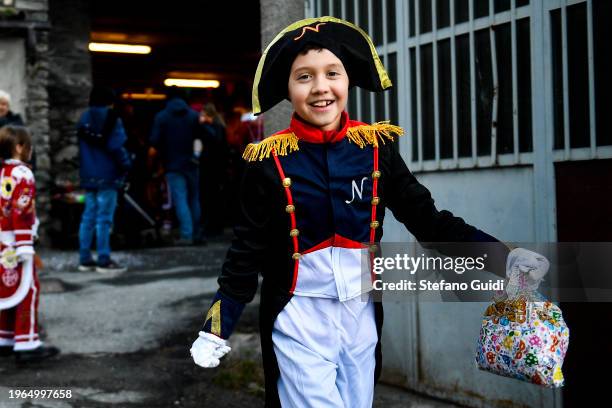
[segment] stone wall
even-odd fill
[[[76,124],[80,115],[87,106],[89,93],[92,85],[91,60],[88,48],[90,32],[90,2],[79,0],[50,0],[50,18],[51,24],[49,56],[51,64],[48,90],[51,103],[50,115],[51,175],[57,185],[74,184],[78,183],[78,146],[76,132]]]
[[[48,231],[54,221],[50,218],[51,196],[57,186],[78,182],[78,150],[75,126],[80,114],[86,108],[91,84],[91,64],[89,52],[87,48],[90,34],[90,1],[82,0],[15,0],[13,7],[0,9],[0,37],[24,39],[26,64],[23,87],[25,91],[22,112],[32,133],[36,155],[37,209],[41,224],[40,228],[41,244],[48,244]]]
[[[49,75],[48,44],[49,32],[45,31],[36,31],[36,43],[34,47],[35,56],[28,59],[26,67],[27,89],[26,98],[27,102],[26,109],[27,124],[33,136],[36,156],[37,203],[38,216],[41,223],[40,234],[42,242],[46,242],[45,227],[48,223],[48,216],[50,208],[50,199],[52,179],[50,173],[51,166],[49,158],[50,153],[49,136],[49,100],[47,88]]]
[[[23,38],[25,46],[25,67],[24,84],[20,84],[25,90],[22,113],[32,134],[37,162],[36,174],[37,182],[37,209],[39,217],[42,223],[47,223],[50,204],[50,182],[51,184],[49,153],[49,99],[47,90],[49,74],[49,61],[48,57],[49,37],[49,31],[48,0],[16,0],[12,9],[4,9],[4,16],[0,32],[3,36],[15,38]],[[44,242],[44,227],[41,231]]]
[[[78,142],[76,132],[76,123],[88,104],[88,98],[92,83],[91,60],[88,45],[90,33],[90,2],[79,0],[50,0],[50,19],[51,23],[49,56],[51,67],[49,74],[49,95],[51,106],[49,115],[50,127],[50,175],[53,181],[53,186],[59,193],[65,188],[78,188],[79,171]],[[45,228],[54,241],[49,244],[58,245],[57,239],[66,228],[67,217],[59,217],[56,211]]]
[[[261,20],[261,31],[262,53],[269,43],[283,28],[296,21],[304,18],[304,0],[260,0]],[[264,114],[265,135],[269,135],[279,130],[285,129],[289,124],[290,116],[293,111],[291,105],[288,101],[284,101]]]

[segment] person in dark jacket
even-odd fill
[[[25,126],[25,124],[20,114],[12,112],[10,109],[11,97],[9,93],[3,90],[0,90],[0,128],[6,125]],[[28,162],[33,172],[37,171],[36,170],[36,152],[33,148],[31,158]]]
[[[15,113],[10,110],[11,97],[9,93],[3,90],[0,90],[0,128],[6,125],[11,125],[24,126],[24,123],[21,117],[18,113]]]
[[[151,146],[158,152],[161,157],[170,189],[173,204],[179,222],[180,238],[176,244],[189,245],[199,240],[199,224],[200,216],[198,164],[194,157],[194,141],[200,137],[200,125],[198,121],[198,113],[188,106],[177,88],[171,87],[168,93],[168,101],[165,109],[158,113],[155,118],[150,139]]]
[[[79,270],[83,271],[120,272],[127,270],[111,259],[110,232],[116,207],[118,190],[123,188],[126,176],[131,164],[130,156],[124,146],[128,139],[121,120],[112,107],[115,97],[112,89],[103,87],[93,87],[90,96],[90,107],[82,115],[77,126],[79,139],[80,161],[80,186],[86,190],[85,207],[82,217],[79,231],[80,251],[80,261]],[[97,251],[97,262],[93,260],[90,248],[96,235]]]
[[[203,151],[200,160],[200,172],[201,202],[203,207],[202,216],[206,236],[214,236],[222,234],[224,226],[227,205],[225,189],[228,171],[228,148],[225,123],[212,103],[207,103],[200,113],[199,119],[202,127]]]

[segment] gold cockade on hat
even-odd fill
[[[315,27],[307,26],[303,27],[300,35],[294,38],[294,41],[298,41],[300,39],[305,35],[307,30],[313,31],[318,33],[319,31],[320,26],[327,24],[325,23],[318,23]]]

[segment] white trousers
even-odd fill
[[[280,371],[280,376],[277,387],[282,407],[371,408],[373,399],[375,360],[375,347],[378,339],[376,329],[374,313],[374,305],[371,300],[364,302],[361,296],[341,302],[336,299],[309,297],[295,295],[276,318],[272,334],[273,345]]]

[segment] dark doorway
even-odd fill
[[[570,330],[570,344],[563,368],[566,384],[563,390],[563,402],[565,407],[577,407],[590,406],[589,402],[603,402],[608,398],[609,381],[607,376],[597,373],[604,373],[606,368],[612,366],[612,303],[567,303],[561,304],[564,317]],[[557,199],[557,213],[558,241],[563,242],[612,242],[612,160],[558,162],[555,167]]]
[[[163,94],[165,90],[164,79],[170,76],[188,77],[220,80],[220,87],[213,89],[191,88],[187,90],[188,102],[197,107],[206,102],[215,102],[222,113],[236,105],[250,106],[250,89],[260,52],[260,17],[258,1],[197,1],[165,2],[105,0],[93,2],[91,9],[92,17],[90,41],[149,45],[152,49],[150,54],[142,55],[92,52],[93,83],[112,86],[119,94],[147,93]],[[164,101],[126,99],[125,103],[133,106],[136,112],[127,112],[135,121],[132,131],[145,134],[152,115],[164,105]]]
[[[91,52],[93,84],[113,87],[119,97],[116,107],[125,126],[128,137],[127,147],[135,159],[129,176],[130,186],[129,195],[161,226],[172,225],[173,211],[164,210],[165,195],[163,168],[159,162],[152,161],[148,144],[154,117],[166,105],[164,79],[175,78],[217,80],[221,84],[215,88],[184,88],[185,101],[195,110],[200,110],[206,103],[213,103],[231,131],[231,124],[241,121],[241,115],[250,110],[252,82],[261,50],[259,1],[191,1],[165,2],[105,0],[91,2],[91,42],[151,46],[150,54],[134,54]],[[229,225],[231,212],[221,205],[211,208],[212,204],[231,202],[233,180],[229,179],[239,171],[232,171],[234,160],[227,159],[214,176],[200,174],[202,182],[200,192],[203,220],[207,224],[212,213]],[[136,246],[144,243],[140,232],[149,225],[132,207],[120,201],[115,220],[116,236],[129,236]],[[207,193],[213,189],[205,180],[217,180],[223,177],[228,188],[221,192],[222,186],[215,184],[215,194]],[[205,160],[201,160],[200,169],[204,169]],[[124,242],[117,242],[116,246],[121,247]]]

